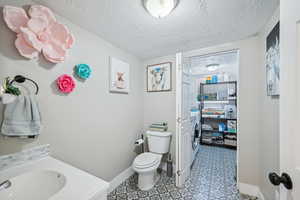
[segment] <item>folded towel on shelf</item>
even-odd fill
[[[154,125],[150,125],[151,128],[160,128],[164,129],[168,126],[162,126]]]
[[[1,130],[1,134],[5,136],[18,137],[31,137],[36,136],[40,134],[41,126],[41,117],[39,107],[34,95],[27,96],[19,96],[11,103],[5,105],[2,125]]]
[[[150,131],[155,131],[162,132],[166,132],[167,130],[168,129],[163,129],[153,128],[149,128]]]
[[[155,131],[159,131],[163,132],[168,130],[168,126],[166,122],[156,122],[158,123],[153,123],[149,126],[149,130]]]
[[[168,130],[168,127],[162,128],[149,127],[149,130],[155,131],[159,131],[163,132]]]
[[[153,123],[150,125],[157,126],[166,126],[169,124],[166,122],[155,122],[157,123]]]

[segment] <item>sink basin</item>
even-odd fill
[[[11,186],[6,189],[0,190],[0,199],[3,200],[45,200],[50,198],[59,191],[65,186],[66,180],[65,176],[57,172],[48,170],[43,170],[41,171],[34,171],[28,172],[10,179],[8,180],[11,182]]]
[[[1,170],[0,171],[0,184],[5,183],[0,188],[0,200],[97,200],[107,200],[107,192],[109,188],[109,183],[101,179],[72,166],[66,163],[49,156],[32,161],[29,161],[19,165]],[[4,182],[8,180],[11,182]]]

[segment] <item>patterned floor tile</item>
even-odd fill
[[[201,146],[192,167],[190,179],[186,181],[184,188],[177,188],[175,185],[175,176],[171,177],[167,177],[166,173],[162,171],[160,180],[157,183],[150,191],[140,191],[137,186],[138,180],[137,173],[129,178],[108,195],[108,200],[164,200],[172,200],[176,199],[185,200],[259,200],[255,197],[251,197],[246,195],[240,195],[236,187],[236,183],[234,178],[235,174],[236,151],[228,149],[208,146]]]

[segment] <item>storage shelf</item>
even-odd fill
[[[201,102],[208,104],[208,103],[213,104],[227,104],[230,102],[227,100],[204,100]]]
[[[214,130],[209,130],[201,129],[202,132],[211,132],[224,133],[224,131]]]
[[[209,130],[201,129],[201,132],[210,132],[223,133],[236,134],[236,132],[223,131],[215,130]]]
[[[223,120],[238,120],[235,118],[228,118],[214,117],[204,117],[202,116],[203,119],[210,119]]]
[[[201,119],[201,123],[200,129],[202,133],[201,135],[200,142],[202,144],[214,146],[230,148],[235,149],[237,148],[236,141],[237,143],[237,132],[219,131],[217,127],[213,126],[211,127],[216,129],[211,130],[203,129],[202,124],[209,124],[228,123],[229,120],[238,121],[234,114],[233,116],[236,118],[225,118],[225,114],[221,115],[215,114],[217,115],[208,115],[202,112],[206,106],[212,106],[206,104],[220,104],[217,106],[222,106],[227,104],[229,105],[233,105],[237,106],[237,81],[227,81],[229,82],[207,83],[200,83],[200,94],[201,100],[199,104],[199,107]],[[209,84],[212,88],[215,84],[214,92],[225,89],[217,86],[220,85],[227,85],[226,87],[232,87],[228,84],[233,84],[235,91],[235,95],[231,96],[229,95],[223,95],[223,100],[217,100],[217,97],[213,96],[210,101],[202,96],[209,95],[204,93],[205,88],[209,89]],[[235,140],[235,142],[228,142],[226,138],[228,136],[236,137],[234,139],[230,138],[231,140]],[[206,112],[213,114],[215,112]],[[216,132],[218,134],[212,134]],[[220,135],[218,136],[212,136],[214,135]],[[222,111],[218,113],[223,113]],[[226,139],[226,144],[225,142]]]
[[[228,97],[229,102],[231,100],[237,100],[237,97]]]
[[[201,100],[200,103],[202,102],[203,103],[207,103],[216,104],[220,103],[221,105],[221,103],[226,104],[228,104],[233,101],[237,100],[237,98],[235,97],[229,97],[228,99],[224,100]]]
[[[206,85],[212,85],[225,84],[236,84],[236,81],[226,81],[224,82],[210,83],[201,83],[199,84]]]
[[[207,145],[212,146],[223,147],[235,149],[238,147],[234,145],[221,144],[219,143],[211,143],[201,142],[201,145]]]

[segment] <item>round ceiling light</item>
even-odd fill
[[[149,13],[153,16],[157,18],[162,18],[170,14],[172,10],[176,7],[179,1],[180,0],[144,0],[143,2],[144,6]]]
[[[221,64],[214,63],[212,64],[210,64],[206,65],[208,71],[214,71],[218,69],[220,65]]]

